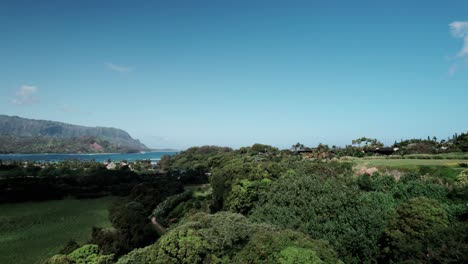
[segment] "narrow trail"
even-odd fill
[[[153,217],[152,216],[151,221],[153,225],[156,230],[161,236],[166,233],[166,228],[164,227],[159,223],[157,221],[155,217]]]

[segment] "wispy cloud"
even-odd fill
[[[462,49],[459,53],[458,56],[463,57],[464,57],[468,55],[468,36],[465,36],[464,41],[464,43]]]
[[[16,105],[30,105],[39,102],[39,99],[37,95],[39,89],[35,86],[25,85],[21,85],[17,90],[14,98],[10,100],[10,103]]]
[[[468,64],[468,21],[455,21],[449,24],[450,30],[451,35],[455,38],[462,39],[463,41],[463,45],[461,49],[454,57],[449,60],[454,60],[454,63],[450,67],[448,71],[449,76],[454,76],[459,70],[459,64],[463,65],[463,61]]]
[[[453,37],[462,38],[466,36],[468,36],[468,21],[455,21],[449,24]]]
[[[113,71],[121,73],[127,73],[132,71],[134,69],[124,66],[118,65],[111,63],[106,63],[107,68]]]
[[[468,55],[468,21],[455,21],[449,24],[452,36],[456,38],[462,38],[464,43],[462,48],[459,52],[457,56],[460,57],[464,57]]]

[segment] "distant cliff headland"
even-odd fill
[[[0,153],[111,153],[121,153],[136,152],[148,150],[148,148],[138,140],[133,138],[125,131],[117,128],[97,127],[88,127],[68,124],[54,121],[27,119],[15,116],[0,115]]]

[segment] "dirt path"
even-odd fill
[[[366,174],[373,175],[375,173],[379,171],[376,167],[373,167],[369,168],[365,166],[361,166],[355,169],[355,175],[361,175]]]
[[[153,225],[156,230],[161,236],[166,233],[166,228],[164,227],[159,223],[157,221],[155,217],[153,217],[152,216],[151,221]]]

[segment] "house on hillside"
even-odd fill
[[[296,153],[301,155],[306,158],[313,159],[330,159],[336,156],[335,155],[333,152],[326,148],[319,148],[321,147],[315,148],[310,148],[304,147],[306,148],[302,148],[296,151]]]
[[[106,168],[109,170],[115,170],[116,168],[116,164],[113,162],[109,162],[111,163],[107,164]]]
[[[380,147],[382,148],[378,148],[365,150],[365,152],[370,153],[378,154],[383,155],[392,155],[395,151],[395,149],[391,147]]]
[[[299,154],[305,157],[309,158],[313,156],[314,150],[314,149],[306,147],[303,147],[303,148],[296,150],[296,154]]]
[[[314,149],[312,148],[305,147],[300,149],[299,149],[295,152],[299,154],[312,153],[314,152]]]

